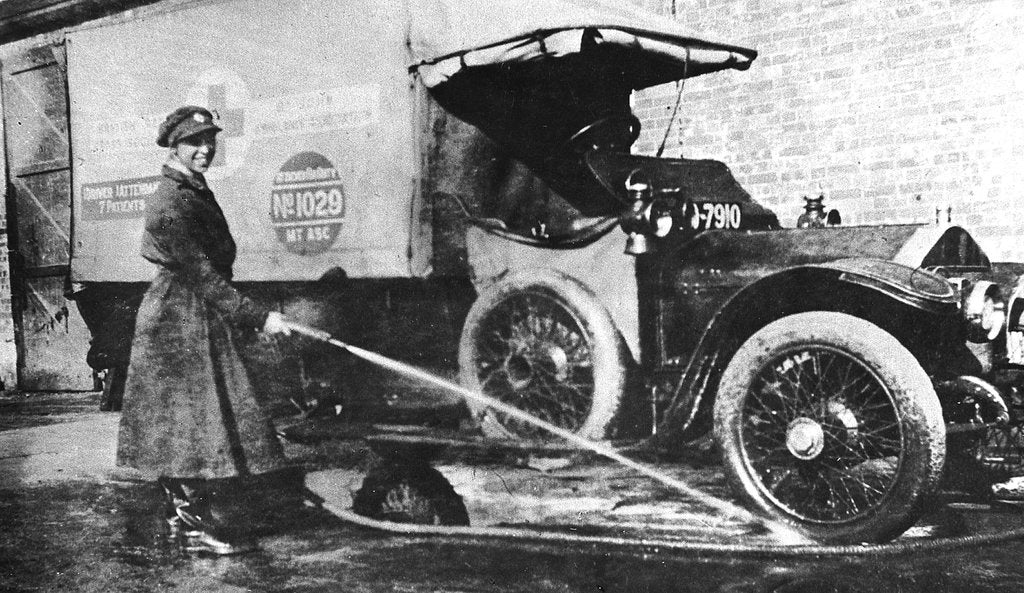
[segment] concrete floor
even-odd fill
[[[882,592],[1007,592],[1024,590],[1024,543],[1016,541],[944,552],[868,559],[741,559],[725,556],[668,554],[650,549],[610,550],[592,546],[552,546],[400,536],[351,525],[322,510],[286,500],[254,518],[262,550],[250,555],[227,558],[194,557],[180,551],[166,536],[158,512],[160,502],[152,485],[127,479],[112,468],[118,414],[95,412],[95,394],[54,394],[29,397],[3,396],[0,404],[0,591],[109,592],[123,591],[302,592],[343,591],[461,592],[578,591]],[[358,470],[367,453],[357,440],[287,446],[289,458],[310,471]],[[1024,516],[1017,510],[964,503],[945,508],[946,522],[970,533],[1024,526]]]

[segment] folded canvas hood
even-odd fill
[[[551,64],[553,60],[581,54],[596,62],[608,57],[616,58],[630,87],[636,89],[726,69],[746,70],[757,55],[755,50],[704,40],[674,21],[623,3],[604,0],[520,0],[513,2],[497,2],[473,0],[412,0],[411,45],[417,69],[428,87],[433,88],[476,68],[503,66],[511,71],[515,66],[541,62]]]
[[[448,111],[482,130],[567,199],[579,206],[582,192],[601,191],[584,165],[566,148],[565,143],[576,131],[604,117],[630,115],[629,96],[633,90],[722,70],[748,68],[758,53],[750,49],[705,40],[672,20],[639,10],[631,5],[598,0],[521,0],[514,2],[459,0],[412,0],[410,42],[415,62],[411,69],[419,75],[433,97]]]

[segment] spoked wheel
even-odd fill
[[[726,368],[715,404],[715,429],[732,483],[764,514],[793,526],[820,542],[845,543],[887,540],[901,533],[918,518],[922,499],[934,489],[941,475],[945,449],[945,432],[939,403],[929,378],[909,351],[887,332],[861,319],[839,313],[813,312],[783,318],[758,331],[740,349]]]
[[[1024,475],[1024,395],[1017,389],[1012,389],[1006,401],[1010,419],[1006,424],[990,427],[973,447],[975,458],[982,466],[992,480],[1004,480],[1014,477]]]
[[[1024,425],[1018,420],[1007,425],[990,428],[977,448],[976,457],[983,467],[990,472],[993,479],[1003,480],[1011,477],[1024,475]]]
[[[619,407],[625,385],[627,354],[622,340],[608,314],[589,291],[568,276],[549,270],[539,270],[526,275],[512,275],[482,294],[470,311],[460,343],[460,379],[467,388],[481,392],[557,426],[588,438],[603,439]],[[549,434],[537,427],[471,402],[470,406],[480,419],[481,428],[486,435],[501,438],[549,438]]]

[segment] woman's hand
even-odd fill
[[[279,312],[275,311],[271,311],[268,315],[262,331],[265,335],[290,335],[292,330],[286,318]]]

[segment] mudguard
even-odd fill
[[[942,312],[951,305],[955,307],[959,301],[959,297],[950,282],[937,274],[891,261],[862,258],[852,258],[819,264],[815,267],[834,270],[840,273],[839,280],[868,287],[887,295],[905,304],[921,309]]]
[[[852,309],[864,305],[863,295],[876,294],[869,308],[877,317],[871,320],[888,330],[885,311],[914,310],[935,321],[936,327],[943,327],[942,320],[957,318],[959,299],[951,284],[938,274],[891,261],[871,258],[851,258],[840,260],[797,266],[764,276],[735,290],[708,319],[706,327],[696,344],[687,344],[685,337],[675,336],[675,341],[663,334],[664,358],[689,361],[674,389],[658,430],[661,445],[671,447],[690,441],[704,434],[710,427],[709,409],[723,370],[740,345],[759,328],[779,318],[800,312],[819,310],[843,311],[866,317]],[[838,287],[843,284],[853,285],[848,292]],[[857,292],[860,300],[843,298]],[[668,322],[668,327],[683,327]]]

